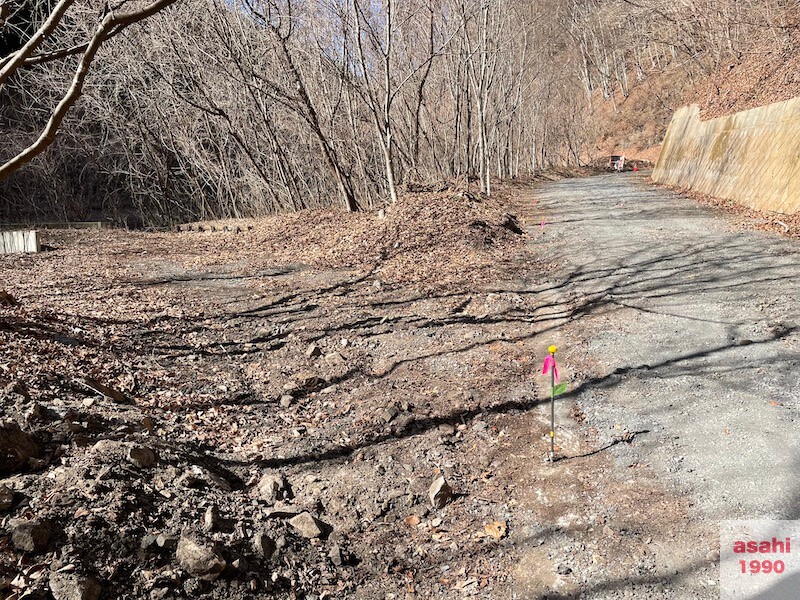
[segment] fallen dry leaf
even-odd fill
[[[478,584],[478,580],[475,578],[469,578],[469,579],[458,581],[452,589],[459,590],[464,590],[469,587],[474,586]]]
[[[420,520],[419,516],[415,515],[410,515],[404,519],[404,523],[408,526],[411,527],[415,527],[419,525],[420,521]]]
[[[502,539],[507,533],[507,523],[504,521],[495,521],[485,525],[484,530],[487,535],[494,538],[498,540]]]

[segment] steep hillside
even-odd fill
[[[755,51],[738,62],[732,62],[721,67],[715,74],[702,80],[687,96],[687,102],[698,103],[701,108],[701,115],[705,120],[789,99],[800,96],[800,35],[796,34],[789,46],[761,52]]]
[[[591,159],[597,160],[610,154],[624,154],[629,157],[655,162],[667,127],[675,110],[689,104],[699,104],[703,119],[710,119],[800,96],[800,35],[794,33],[784,45],[769,39],[753,44],[748,51],[740,56],[729,56],[710,72],[673,66],[661,71],[653,71],[632,86],[626,96],[617,95],[605,100],[596,92],[591,115],[598,134]]]

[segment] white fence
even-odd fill
[[[28,252],[36,253],[40,252],[40,245],[38,231],[34,230],[26,231],[6,231],[0,232],[0,254],[6,254]]]

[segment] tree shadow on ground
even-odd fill
[[[390,377],[400,369],[440,357],[463,355],[495,343],[511,344],[542,339],[568,322],[595,315],[630,310],[667,315],[692,322],[701,321],[733,327],[729,341],[671,356],[656,363],[621,365],[609,373],[583,381],[558,401],[570,402],[586,391],[614,388],[629,374],[662,378],[709,374],[754,367],[744,356],[734,360],[724,354],[743,345],[769,345],[797,333],[796,325],[789,323],[771,324],[770,333],[757,339],[744,338],[734,329],[747,323],[728,319],[705,318],[692,313],[693,298],[699,294],[713,294],[736,287],[745,295],[765,285],[781,282],[788,271],[800,268],[799,254],[785,255],[780,262],[773,261],[774,248],[727,239],[718,242],[693,244],[672,253],[655,246],[631,252],[606,267],[576,266],[567,275],[527,289],[517,284],[480,291],[460,290],[438,294],[385,297],[371,289],[371,274],[360,275],[317,289],[299,290],[253,307],[221,314],[216,321],[252,325],[252,321],[285,327],[301,323],[311,341],[342,333],[363,338],[404,330],[439,329],[456,326],[473,327],[490,332],[495,325],[513,325],[522,331],[517,336],[495,335],[430,352],[414,353],[413,349],[376,372],[354,366],[331,381],[340,385],[354,379],[373,382]],[[317,452],[261,461],[262,466],[277,467],[344,459],[359,449],[396,438],[422,434],[442,424],[461,423],[485,414],[498,414],[512,410],[529,411],[542,402],[534,399],[508,401],[486,409],[468,411],[460,410],[412,421],[401,433],[378,433],[357,444],[331,447]],[[547,299],[528,307],[506,307],[490,314],[472,315],[458,311],[467,298],[493,293]],[[330,294],[336,294],[342,310],[356,307],[362,314],[327,326],[313,320],[325,317]],[[416,307],[444,301],[459,302],[445,314],[433,317],[416,311]],[[670,299],[669,308],[635,306],[637,299]],[[233,355],[246,352],[240,351],[245,342],[225,342],[225,353]],[[192,352],[197,347],[172,347],[182,352]],[[370,310],[381,311],[371,315],[362,313]],[[254,398],[253,403],[269,400]],[[187,406],[193,410],[202,406]]]

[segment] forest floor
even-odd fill
[[[797,440],[786,437],[796,414],[797,307],[791,302],[800,252],[795,243],[758,231],[744,231],[735,218],[671,192],[651,188],[636,174],[615,175],[505,187],[493,202],[449,192],[408,197],[382,215],[315,212],[257,221],[206,224],[181,233],[47,232],[45,253],[0,259],[0,280],[19,305],[0,307],[0,447],[13,437],[25,455],[0,455],[0,595],[12,598],[91,598],[226,598],[460,598],[716,598],[719,519],[763,515],[798,518]],[[557,403],[557,463],[547,463],[549,406],[541,362],[550,344],[559,345],[559,368],[571,391]],[[447,487],[431,500],[431,486],[441,476]]]

